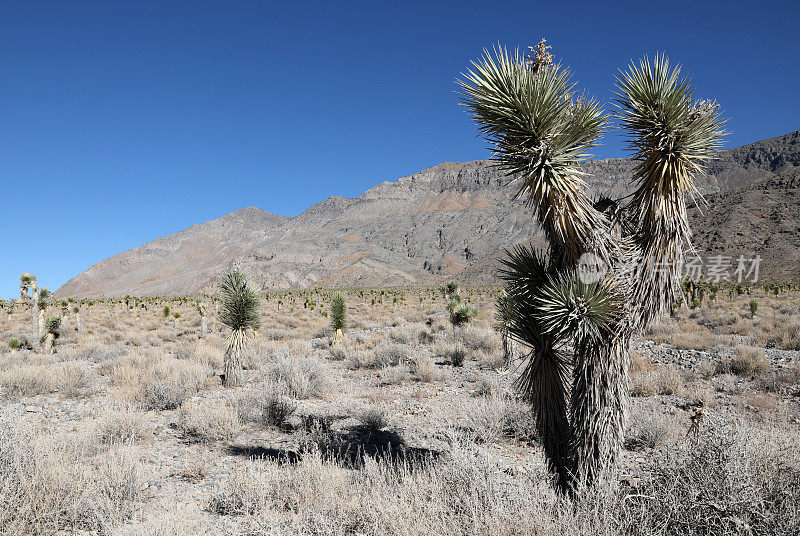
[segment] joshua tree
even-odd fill
[[[19,302],[25,302],[29,297],[28,292],[30,288],[35,287],[37,279],[35,276],[27,272],[20,275],[20,297]]]
[[[495,323],[495,327],[501,336],[504,360],[507,364],[513,358],[514,350],[514,342],[511,336],[510,329],[513,321],[514,303],[504,291],[496,299]]]
[[[48,300],[51,294],[48,288],[42,288],[35,293],[37,294],[36,309],[38,311],[36,324],[37,326],[37,336],[41,343],[46,331],[45,318],[45,314],[48,304]]]
[[[331,327],[334,331],[334,344],[338,344],[342,342],[343,338],[343,332],[346,327],[346,300],[344,294],[340,292],[337,292],[333,297],[331,307]]]
[[[200,334],[199,338],[203,338],[207,335],[207,330],[206,307],[204,301],[199,298],[196,301],[197,309],[201,322],[201,327]]]
[[[451,297],[459,294],[459,288],[458,284],[455,280],[451,280],[451,281],[447,283],[440,286],[440,290],[441,294],[446,298],[444,299],[450,299]]]
[[[47,353],[55,353],[55,342],[60,336],[61,319],[58,317],[49,317],[45,323],[45,333],[42,337],[43,340],[41,341],[44,345],[44,351]]]
[[[450,320],[453,330],[472,321],[477,314],[477,308],[461,301],[460,296],[456,292],[446,305],[450,316]]]
[[[223,274],[220,281],[222,308],[219,319],[221,323],[231,329],[228,339],[228,345],[224,358],[224,368],[223,385],[229,387],[237,385],[240,380],[241,355],[247,342],[248,336],[248,329],[256,330],[260,327],[261,321],[259,308],[260,296],[258,292],[250,286],[246,274],[236,269],[227,271]]]
[[[633,64],[617,78],[616,118],[628,135],[635,162],[633,192],[626,204],[603,197],[592,202],[584,191],[581,166],[608,122],[598,103],[577,93],[569,71],[554,63],[543,39],[528,58],[501,47],[483,55],[459,81],[464,103],[488,140],[494,145],[497,163],[520,182],[517,194],[530,205],[550,245],[546,253],[522,246],[510,251],[501,271],[513,306],[512,335],[531,348],[518,386],[533,407],[536,425],[550,467],[561,490],[573,492],[613,483],[622,440],[628,399],[627,380],[631,336],[664,313],[680,291],[680,269],[683,253],[691,247],[685,197],[695,192],[694,178],[722,136],[717,104],[693,99],[690,82],[662,55]]]

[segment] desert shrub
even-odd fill
[[[484,329],[473,326],[469,326],[457,331],[455,335],[456,341],[461,344],[469,351],[480,352],[488,354],[501,352],[501,341],[499,335],[492,330]]]
[[[87,362],[73,362],[57,363],[50,365],[30,365],[26,364],[0,370],[0,395],[6,398],[15,398],[28,397],[56,392],[68,397],[77,396],[89,388],[92,382],[94,375]]]
[[[787,323],[781,335],[780,344],[783,349],[788,350],[800,350],[800,321],[794,319],[791,323]]]
[[[506,396],[499,394],[469,400],[460,405],[457,411],[457,428],[467,433],[472,440],[481,443],[493,443],[508,438],[521,440],[532,438],[535,430],[532,413],[529,407],[516,400]]]
[[[409,349],[402,345],[398,344],[386,344],[379,346],[376,350],[376,358],[381,366],[395,366],[409,361],[410,355]]]
[[[736,353],[727,363],[728,368],[731,373],[741,376],[748,376],[760,374],[771,370],[771,362],[765,357],[765,353],[762,348],[750,346],[739,346]]]
[[[356,418],[359,420],[359,427],[362,432],[372,433],[376,433],[381,430],[388,427],[389,424],[384,411],[379,408],[367,408],[359,413]]]
[[[634,374],[630,377],[629,384],[629,391],[631,396],[636,397],[647,397],[654,396],[658,390],[656,383],[655,373],[648,371]]]
[[[125,411],[111,410],[100,416],[95,425],[94,435],[100,444],[129,444],[138,443],[143,441],[152,435],[151,425],[143,414],[135,411]]]
[[[408,379],[409,379],[409,370],[404,366],[395,366],[391,367],[383,367],[379,372],[379,384],[384,386],[400,384]]]
[[[436,377],[437,369],[433,360],[427,352],[417,352],[411,359],[409,364],[411,372],[417,380],[424,382],[430,382]]]
[[[326,378],[326,368],[322,362],[311,356],[302,357],[285,352],[277,355],[267,366],[267,379],[272,382],[284,386],[290,396],[300,399],[305,399],[319,396],[322,392],[327,383]]]
[[[625,435],[624,445],[626,450],[633,451],[640,451],[657,448],[665,444],[674,437],[676,432],[674,424],[670,421],[668,417],[658,414],[651,414],[649,415],[639,415],[632,419],[629,427]]]
[[[207,368],[195,361],[179,360],[167,356],[162,360],[151,363],[137,375],[137,383],[134,394],[135,400],[141,404],[144,409],[151,410],[160,410],[173,409],[179,407],[190,397],[197,393],[203,385],[207,375]]]
[[[628,508],[619,508],[618,517],[627,517],[625,534],[684,535],[735,534],[796,534],[800,527],[796,498],[800,493],[800,459],[790,453],[796,452],[796,438],[773,432],[722,428],[712,429],[703,434],[698,444],[685,442],[648,460],[643,474],[648,476],[621,502]]]
[[[223,365],[223,355],[224,351],[217,347],[205,342],[199,342],[192,350],[189,358],[211,369],[221,369]]]
[[[22,345],[19,339],[15,337],[11,337],[9,340],[8,344],[10,348],[10,349],[15,350],[20,349],[18,348]]]
[[[497,378],[483,376],[478,379],[475,386],[474,395],[477,396],[499,396],[503,391],[503,385]]]
[[[178,427],[185,436],[191,440],[204,442],[211,441],[228,441],[240,430],[240,424],[236,411],[226,405],[188,401],[181,406],[179,413]]]
[[[249,422],[268,427],[279,426],[296,411],[297,405],[287,393],[285,388],[272,384],[266,383],[254,391],[248,391],[237,398],[235,404],[239,418],[244,422]]]
[[[58,533],[109,533],[112,526],[128,518],[139,500],[145,484],[141,467],[134,452],[123,446],[118,446],[97,454],[73,437],[37,436],[31,428],[5,412],[0,415],[0,508],[0,524],[3,534],[16,535],[50,535]]]
[[[683,385],[684,381],[678,370],[674,366],[670,366],[660,367],[655,374],[655,384],[658,394],[665,395],[671,395],[676,394]]]
[[[391,341],[400,344],[408,345],[415,341],[418,337],[417,329],[413,327],[408,326],[395,328],[389,331],[389,337]]]
[[[348,354],[347,350],[342,346],[333,346],[329,348],[329,358],[334,361],[342,361],[346,359]]]

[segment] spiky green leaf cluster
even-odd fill
[[[600,340],[602,336],[610,334],[622,316],[622,296],[614,289],[610,279],[587,283],[583,282],[573,270],[565,273],[560,273],[549,279],[541,288],[537,301],[538,308],[537,315],[544,331],[559,340],[574,339],[578,341],[584,341],[588,339]]]
[[[247,276],[244,272],[235,269],[224,272],[220,279],[220,293],[222,305],[219,318],[220,322],[235,331],[244,331],[248,329],[258,330],[261,326],[260,303],[260,293],[250,286]]]
[[[693,101],[693,91],[688,77],[681,77],[681,66],[672,67],[665,55],[656,55],[652,64],[647,58],[633,64],[617,78],[617,117],[626,133],[637,164],[634,170],[634,191],[627,209],[631,216],[632,237],[638,249],[639,260],[632,300],[636,310],[635,320],[641,328],[664,311],[667,305],[676,299],[680,277],[679,268],[685,252],[691,250],[691,234],[686,209],[685,196],[696,192],[695,178],[714,149],[719,148],[724,134],[716,102]]]
[[[450,321],[455,328],[466,324],[472,321],[478,313],[477,307],[469,305],[468,303],[463,302],[459,302],[452,308],[447,307],[450,311]]]
[[[51,291],[46,288],[41,288],[39,291],[37,306],[39,310],[45,310],[48,304],[48,300],[51,295]]]
[[[37,281],[37,277],[27,272],[20,275],[20,287],[27,288]]]
[[[45,332],[51,335],[56,339],[58,339],[60,335],[61,319],[60,317],[47,317],[45,324]]]
[[[337,292],[333,297],[331,305],[331,327],[334,331],[339,330],[344,330],[346,327],[346,299],[343,293]]]
[[[595,244],[594,234],[604,228],[602,216],[594,210],[582,190],[584,183],[579,165],[589,158],[588,150],[595,145],[606,123],[601,107],[595,100],[576,95],[570,72],[557,65],[546,65],[534,70],[517,51],[510,53],[505,47],[497,47],[491,53],[485,49],[483,55],[457,82],[462,90],[462,101],[469,109],[480,130],[493,146],[496,161],[521,181],[517,196],[522,197],[533,207],[549,239],[563,249],[571,261],[575,261],[581,253]]]

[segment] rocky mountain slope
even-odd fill
[[[497,258],[508,245],[542,238],[528,208],[520,201],[511,200],[517,186],[487,160],[464,163],[444,163],[392,182],[383,182],[356,198],[331,197],[295,217],[277,216],[251,206],[103,260],[69,281],[56,292],[58,296],[189,294],[213,290],[216,275],[234,262],[247,269],[263,289],[316,286],[377,286],[430,284],[452,276],[478,283],[492,282]],[[709,203],[705,210],[693,209],[691,215],[698,251],[717,254],[763,256],[762,276],[800,279],[800,220],[797,176],[800,163],[800,131],[721,152],[700,185]],[[632,162],[624,158],[593,161],[586,166],[591,191],[620,197],[629,191]]]

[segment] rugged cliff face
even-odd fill
[[[356,198],[331,197],[293,218],[277,216],[254,207],[246,208],[114,256],[95,265],[66,283],[56,294],[61,296],[188,294],[212,290],[219,271],[235,262],[246,268],[264,289],[322,286],[373,286],[427,284],[449,277],[460,277],[476,282],[492,282],[497,258],[508,245],[542,239],[529,211],[522,202],[512,200],[517,185],[486,160],[466,163],[445,163],[393,182],[383,182]],[[800,132],[721,152],[701,185],[710,205],[702,211],[694,208],[691,213],[698,251],[720,254],[762,254],[762,276],[800,279],[800,259],[797,168],[800,163]],[[620,196],[629,192],[632,162],[623,158],[595,161],[586,166],[590,191]]]

